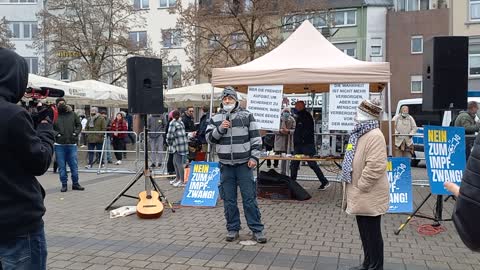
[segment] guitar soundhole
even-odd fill
[[[152,199],[152,196],[151,195],[147,195],[146,198],[148,199]]]

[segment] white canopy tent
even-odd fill
[[[235,86],[242,92],[246,92],[248,85],[284,85],[284,93],[328,92],[330,83],[370,83],[371,92],[381,91],[390,80],[390,64],[385,62],[366,62],[355,59],[345,54],[328,41],[309,21],[305,21],[289,38],[276,48],[263,56],[243,65],[234,67],[213,69],[212,78],[212,84],[217,87],[230,85]]]
[[[197,107],[210,105],[211,99],[220,101],[223,90],[223,88],[219,88],[215,87],[213,90],[213,97],[212,94],[212,85],[208,83],[203,83],[205,84],[200,84],[178,88],[167,90],[164,93],[164,101],[167,106],[172,107],[185,107],[192,106]],[[246,100],[246,95],[239,93],[239,100]]]
[[[370,92],[382,92],[388,84],[388,119],[391,123],[390,78],[390,64],[386,62],[366,62],[355,59],[345,54],[328,41],[309,21],[305,21],[291,36],[275,49],[261,57],[240,66],[225,68],[214,68],[212,74],[212,86],[221,87],[229,85],[236,87],[240,91],[246,93],[249,86],[262,85],[283,85],[284,94],[297,93],[320,93],[329,92],[331,83],[370,83]],[[389,125],[389,139],[392,133],[391,125]],[[389,151],[391,151],[391,139],[390,144]]]

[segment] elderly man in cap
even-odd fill
[[[479,132],[480,128],[480,123],[476,121],[476,115],[478,111],[478,103],[474,101],[468,102],[468,107],[467,111],[463,111],[459,114],[454,123],[458,127],[465,127],[465,135],[467,135],[465,142],[466,142],[466,159],[468,160],[469,157],[474,144],[475,138],[474,136],[476,132]]]
[[[88,154],[88,165],[85,167],[88,169],[92,168],[94,161],[94,150],[97,149],[97,157],[98,161],[104,163],[100,159],[100,152],[102,149],[104,138],[104,133],[99,133],[107,130],[107,123],[105,118],[98,113],[98,107],[91,107],[90,112],[91,116],[87,123],[86,127],[86,131],[96,132],[87,134],[88,150],[90,151]]]
[[[226,87],[223,92],[222,97],[221,109],[219,113],[212,117],[207,128],[206,135],[207,142],[211,144],[215,144],[220,163],[221,176],[221,180],[219,188],[220,194],[224,202],[224,209],[227,230],[226,241],[230,242],[235,240],[239,237],[240,223],[240,216],[237,204],[237,187],[240,187],[242,198],[244,212],[248,227],[253,233],[253,239],[259,243],[266,243],[267,240],[263,233],[264,226],[261,222],[261,217],[256,198],[256,183],[253,174],[253,170],[256,166],[259,160],[262,142],[258,126],[252,114],[246,110],[242,109],[239,105],[237,94],[233,87]]]
[[[82,126],[78,116],[66,102],[64,98],[58,98],[56,101],[56,105],[58,109],[58,118],[54,125],[55,137],[55,150],[56,160],[58,167],[60,180],[62,185],[61,192],[67,192],[67,185],[68,177],[66,167],[67,163],[70,168],[71,173],[72,187],[73,190],[85,190],[79,183],[78,168],[77,149],[78,137],[82,130]]]

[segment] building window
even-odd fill
[[[371,41],[371,56],[375,56],[375,57],[384,55],[383,54],[383,45],[382,38],[372,38]]]
[[[138,10],[143,9],[149,9],[149,0],[134,0],[134,9]]]
[[[336,11],[334,14],[334,19],[335,25],[336,27],[349,26],[355,26],[356,24],[356,11],[354,10],[350,10],[348,11]]]
[[[36,74],[38,74],[38,58],[36,57],[25,57],[25,59],[28,65],[29,73]]]
[[[317,14],[313,15],[310,19],[311,24],[317,28],[322,28],[326,26],[326,14],[324,13],[320,13],[322,14]]]
[[[175,7],[176,3],[176,0],[160,0],[160,8],[166,8]]]
[[[473,21],[480,20],[480,0],[470,0],[469,6],[470,10],[470,20]]]
[[[230,39],[231,37],[231,48],[234,49],[241,49],[243,44],[242,34],[240,33],[232,33]]]
[[[423,36],[412,36],[411,39],[411,53],[414,54],[419,54],[423,53]]]
[[[167,87],[169,89],[173,88],[180,87],[182,86],[181,77],[181,65],[171,65],[169,66],[163,66],[162,71],[163,69],[163,75],[164,83]]]
[[[60,79],[63,81],[69,81],[70,79],[70,73],[68,65],[68,63],[62,63],[60,66]]]
[[[266,48],[268,45],[268,37],[264,34],[261,35],[257,38],[255,46],[258,48]]]
[[[176,48],[181,47],[181,31],[177,29],[172,29],[168,30],[162,30],[162,43],[164,48]]]
[[[480,76],[480,54],[470,54],[469,57],[469,75],[472,76]]]
[[[423,80],[421,75],[414,75],[412,76],[411,77],[411,93],[422,93],[423,91]]]
[[[397,0],[397,11],[411,11],[426,10],[430,9],[430,0]]]
[[[25,39],[32,39],[36,37],[38,33],[38,29],[37,22],[9,22],[10,27],[11,35],[12,38]]]
[[[355,42],[345,42],[341,43],[334,43],[335,46],[340,50],[349,56],[356,58],[357,57],[356,53],[357,43]]]
[[[139,48],[146,48],[147,46],[147,32],[145,31],[138,31],[134,32],[130,32],[129,35],[129,39],[132,46]]]

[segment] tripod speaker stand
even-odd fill
[[[160,200],[164,199],[173,213],[175,210],[172,205],[168,200],[164,193],[160,188],[151,175],[151,170],[148,165],[149,158],[148,157],[148,137],[147,118],[147,114],[142,115],[144,126],[144,159],[145,157],[144,163],[144,167],[138,170],[136,174],[128,184],[124,188],[107,206],[104,210],[109,210],[116,201],[122,196],[139,200],[138,197],[125,194],[134,184],[144,176],[145,180],[150,182],[155,191],[157,191],[160,195]]]

